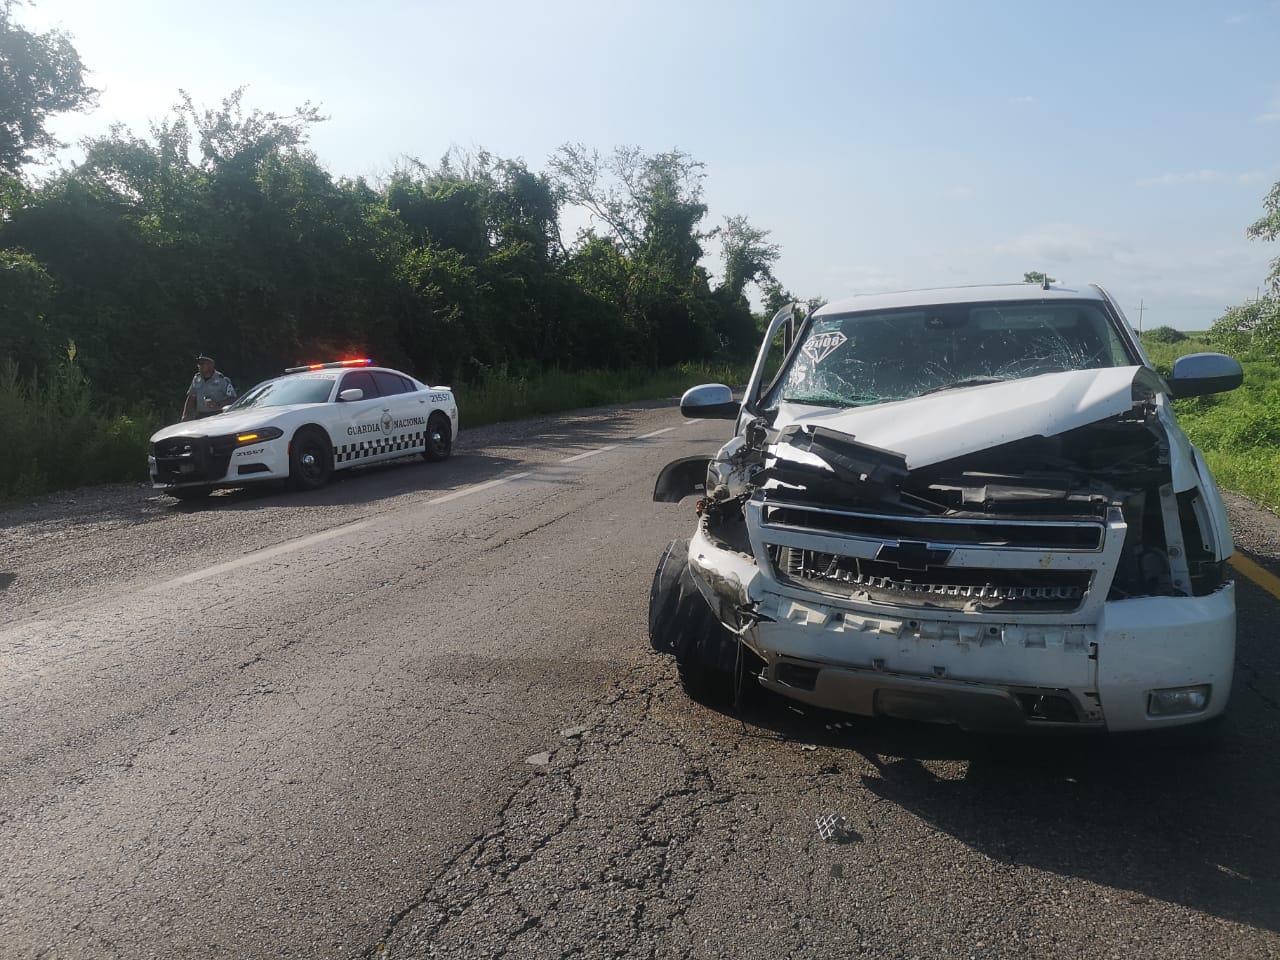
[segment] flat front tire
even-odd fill
[[[732,655],[740,641],[718,621],[695,584],[688,569],[688,540],[674,540],[669,544],[660,561],[651,586],[649,609],[649,638],[654,650],[673,653],[682,687],[691,698],[709,704],[720,704],[733,699]]]
[[[290,472],[289,477],[291,485],[298,489],[307,490],[316,489],[326,484],[332,475],[333,467],[333,459],[332,448],[328,437],[320,430],[313,428],[304,428],[295,435],[290,445]]]

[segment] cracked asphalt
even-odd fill
[[[736,715],[689,702],[644,638],[648,586],[662,546],[691,527],[690,507],[649,502],[655,471],[670,459],[713,449],[726,432],[723,423],[682,423],[669,403],[569,415],[463,432],[454,459],[440,466],[407,461],[357,472],[316,493],[235,492],[190,507],[133,486],[77,491],[0,512],[0,957],[792,957],[1274,957],[1280,954],[1279,602],[1242,579],[1237,682],[1221,742],[1211,748],[1183,739],[994,739],[899,722],[844,721],[756,695]],[[1280,519],[1232,498],[1236,540],[1260,564],[1280,569]],[[845,842],[821,841],[813,821],[826,813],[847,818]],[[528,476],[431,505],[427,501],[517,472]],[[563,458],[618,445],[567,465]]]

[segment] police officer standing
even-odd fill
[[[215,369],[215,364],[212,358],[206,355],[197,356],[197,372],[192,381],[186,396],[181,417],[182,420],[195,419],[220,413],[224,407],[236,399],[237,394],[229,378]]]

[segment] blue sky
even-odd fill
[[[174,2],[170,0],[46,0],[19,10],[22,22],[70,30],[103,95],[95,113],[58,119],[54,132],[71,141],[120,121],[141,132],[183,89],[209,105],[244,83],[249,104],[282,111],[309,99],[331,117],[313,136],[314,149],[335,174],[383,176],[406,154],[434,161],[453,145],[521,157],[538,169],[559,143],[574,140],[602,148],[630,142],[652,151],[679,147],[705,162],[711,218],[744,213],[782,245],[779,279],[801,296],[1019,279],[1025,269],[1042,269],[1067,282],[1100,282],[1116,293],[1135,325],[1138,302],[1146,302],[1146,323],[1202,328],[1227,305],[1255,294],[1280,246],[1248,241],[1243,234],[1280,172],[1280,0],[1209,3],[815,3],[395,2]]]

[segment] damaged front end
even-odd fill
[[[687,573],[728,637],[739,638],[758,664],[761,685],[797,700],[854,713],[948,722],[975,729],[1022,729],[1040,726],[1121,730],[1204,718],[1221,711],[1229,692],[1234,646],[1234,600],[1224,564],[1231,548],[1220,499],[1198,455],[1175,426],[1158,377],[1141,367],[1129,369],[1128,396],[1111,400],[1045,434],[974,429],[974,436],[931,434],[900,452],[861,442],[858,416],[757,416],[711,459],[673,463],[659,479],[656,500],[697,494],[698,524],[687,550]],[[1162,717],[1154,704],[1163,690],[1203,689],[1203,709],[1193,717]],[[925,417],[942,406],[924,397],[898,405]]]

